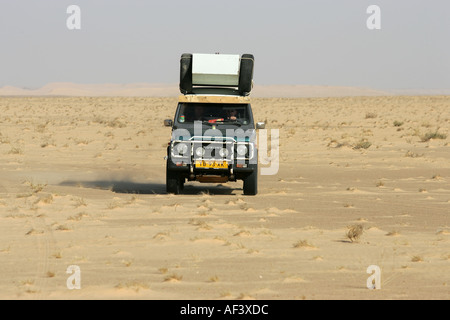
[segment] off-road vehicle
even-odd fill
[[[180,68],[180,90],[182,94],[179,99],[174,119],[165,120],[164,125],[172,128],[171,140],[167,148],[166,187],[168,193],[180,194],[186,181],[197,181],[207,183],[224,183],[230,181],[243,180],[243,191],[245,195],[256,195],[258,180],[258,152],[256,144],[256,129],[264,129],[264,123],[260,122],[255,125],[250,102],[249,94],[252,88],[253,67],[254,59],[252,55],[188,54],[182,54]]]

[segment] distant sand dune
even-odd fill
[[[158,97],[167,97],[179,95],[178,84],[158,84],[142,83],[120,84],[80,84],[65,82],[59,83],[50,83],[40,88],[33,89],[10,86],[0,87],[0,96],[135,96]],[[340,86],[300,85],[255,85],[251,96],[264,98],[267,97],[283,97],[287,98],[308,97],[333,97],[356,96],[379,96],[402,95],[446,95],[450,94],[450,89],[445,89],[427,90],[423,89],[417,90],[395,90],[385,91],[362,87]]]

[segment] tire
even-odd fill
[[[240,95],[247,95],[251,92],[252,88],[253,73],[254,65],[254,56],[251,54],[243,54],[241,57],[240,66],[239,81],[239,85],[238,90]]]
[[[257,188],[258,178],[258,174],[257,176],[258,171],[256,168],[254,171],[243,179],[244,183],[243,184],[243,191],[244,195],[256,195],[257,193]]]
[[[185,53],[186,54],[182,54],[180,61],[180,82],[179,86],[180,88],[180,92],[183,94],[187,94],[192,92],[193,85],[192,82],[192,59],[193,55]]]
[[[166,191],[167,193],[178,194],[181,192],[181,180],[179,176],[175,173],[166,169]]]
[[[185,178],[180,178],[180,191],[181,193],[184,189],[185,182]]]

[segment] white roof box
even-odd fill
[[[181,55],[180,64],[180,92],[183,94],[192,94],[201,88],[202,92],[205,90],[214,90],[217,88],[232,88],[240,95],[244,96],[249,95],[253,85],[253,80],[254,56],[251,54],[236,55],[238,54],[195,54],[185,53]]]
[[[211,86],[239,86],[240,55],[218,54],[193,54],[192,61],[192,85]]]

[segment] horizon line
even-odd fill
[[[179,90],[178,83],[149,83],[145,82],[125,83],[86,83],[64,82],[51,82],[37,88],[23,87],[11,85],[0,86],[0,96],[4,97],[17,96],[96,96],[100,97],[105,96],[113,97],[111,96],[172,97],[181,95]],[[330,97],[361,96],[433,96],[450,95],[450,89],[423,89],[413,88],[391,89],[378,89],[367,87],[335,85],[291,84],[255,84],[251,96],[256,97],[267,98],[272,97],[277,98]]]

